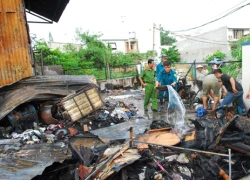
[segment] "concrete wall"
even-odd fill
[[[80,44],[65,43],[61,42],[47,42],[47,45],[52,49],[57,49],[57,48],[61,50],[63,52],[65,52],[65,46],[69,44],[71,44],[73,48],[77,49],[76,50],[80,49],[80,47],[84,48],[84,45]]]
[[[244,101],[246,104],[249,109],[250,107],[250,100],[245,98],[250,86],[250,75],[249,71],[250,63],[250,42],[246,42],[248,43],[243,43],[242,46],[242,84],[244,91]]]
[[[125,78],[113,79],[106,81],[107,80],[103,81],[97,81],[97,83],[100,89],[103,90],[107,87],[104,86],[107,84],[120,85],[126,87],[132,87],[134,84],[133,79],[134,81],[134,77],[127,77]]]
[[[225,60],[231,59],[231,57],[229,45],[227,45],[228,41],[228,34],[227,36],[228,30],[226,26],[194,37],[189,37],[191,38],[181,41],[175,43],[181,54],[181,55],[182,62],[192,62],[195,60],[198,62],[200,62],[209,55],[213,54],[218,50],[226,54],[227,55],[227,59]],[[208,41],[207,39],[211,40],[213,41]]]
[[[63,70],[61,65],[56,65],[52,66],[44,66],[44,73],[43,75],[49,75],[47,76],[53,75],[51,76],[56,75],[63,75]],[[36,73],[39,73],[37,74],[42,75],[42,73],[41,69],[42,70],[41,66],[36,66]]]

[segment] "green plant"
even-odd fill
[[[250,34],[245,37],[242,37],[237,41],[231,44],[231,53],[232,57],[236,59],[237,60],[241,61],[242,59],[242,43],[245,42],[249,42],[250,40]]]
[[[169,61],[173,62],[171,63],[179,62],[181,61],[180,56],[180,54],[177,48],[175,47],[177,46],[174,46],[170,47],[167,51],[167,49],[162,48],[162,54],[166,55]]]
[[[171,45],[176,42],[176,39],[172,37],[169,36],[169,31],[165,31],[163,28],[163,27],[160,26],[159,28],[160,32],[160,37],[161,45]]]
[[[210,55],[209,55],[205,58],[202,60],[206,60],[204,61],[208,63],[215,58],[221,59],[222,60],[226,58],[226,54],[221,52],[222,51],[217,50],[214,54]]]

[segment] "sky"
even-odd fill
[[[195,27],[215,19],[225,14],[229,10],[243,5],[250,2],[250,0],[70,0],[58,23],[48,24],[40,24],[30,23],[29,26],[31,34],[36,34],[37,38],[48,40],[50,31],[55,42],[74,42],[75,36],[75,29],[80,27],[84,31],[88,31],[92,33],[101,33],[103,39],[114,38],[126,38],[131,31],[139,32],[152,30],[154,22],[158,28],[159,24],[166,30],[175,31]],[[250,27],[250,23],[249,19],[250,15],[250,5],[243,8],[229,16],[201,28],[199,28],[193,31],[186,31],[182,34],[193,35],[221,27],[226,25],[236,27]],[[28,20],[37,20],[37,19],[28,14]]]

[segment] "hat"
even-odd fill
[[[166,55],[162,55],[161,58],[167,58],[167,56]]]
[[[203,66],[201,65],[197,65],[196,68],[203,68]]]

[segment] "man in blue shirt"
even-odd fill
[[[160,72],[160,71],[164,69],[163,63],[166,61],[167,61],[167,56],[162,56],[162,62],[157,65],[156,68],[156,74],[157,78],[159,74]]]
[[[160,85],[171,85],[177,92],[177,75],[175,71],[171,69],[171,63],[170,61],[166,61],[162,63],[164,64],[163,65],[164,69],[161,70],[157,76],[156,85],[157,88]],[[164,91],[160,91],[159,93],[159,97],[161,105],[163,105]],[[168,93],[166,90],[166,95],[168,95]]]
[[[167,62],[167,56],[163,55],[161,58],[162,62],[159,63],[156,67],[156,77],[159,77],[160,72],[163,70],[164,70],[164,68],[163,64],[166,60]],[[159,97],[161,105],[163,104],[163,99],[165,92],[163,91],[159,91]],[[166,95],[167,97],[167,94]]]

